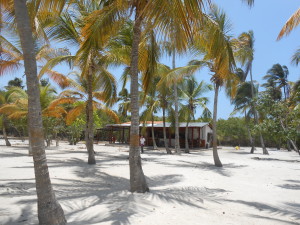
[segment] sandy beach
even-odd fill
[[[103,142],[95,145],[97,165],[88,166],[86,149],[83,143],[73,146],[65,142],[61,142],[59,147],[52,146],[46,150],[51,180],[57,197],[64,210],[68,223],[72,225],[119,225],[124,224],[143,225],[166,224],[179,225],[189,224],[194,225],[271,225],[300,224],[300,156],[295,152],[288,152],[284,150],[267,149],[271,155],[262,155],[261,149],[257,148],[255,154],[249,154],[250,148],[243,147],[238,151],[231,147],[220,147],[219,155],[224,167],[219,169],[213,165],[212,149],[192,150],[191,154],[173,155],[167,155],[163,149],[153,151],[146,148],[142,158],[143,168],[151,192],[144,194],[133,194],[128,191],[129,185],[128,146],[105,146]],[[26,143],[16,140],[12,141],[12,147],[6,147],[2,138],[0,145],[0,225],[33,224],[38,224],[37,215],[33,165],[32,158],[28,156]]]

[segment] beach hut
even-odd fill
[[[188,139],[190,148],[206,148],[211,146],[212,134],[212,129],[211,124],[202,122],[190,122],[188,126]],[[119,124],[109,124],[104,128],[98,130],[98,134],[102,131],[102,135],[96,135],[111,143],[117,142],[118,143],[129,143],[130,135],[130,128],[131,122]],[[152,129],[152,121],[148,121],[144,123],[140,123],[140,128],[141,134],[143,134],[146,140],[146,146],[153,146]],[[154,121],[153,125],[154,131],[154,138],[157,146],[162,147],[164,146],[163,129],[163,121]],[[166,130],[168,145],[174,148],[175,142],[175,134],[174,129],[171,125],[171,123],[166,122]],[[179,137],[180,145],[183,149],[185,146],[185,136],[186,122],[179,123]]]

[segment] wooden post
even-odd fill
[[[194,127],[192,127],[192,147],[193,149],[194,136]]]
[[[198,136],[199,144],[198,142],[199,145],[199,149],[201,146],[201,141],[200,134],[201,128],[199,126],[199,131]]]
[[[169,140],[169,147],[171,147],[171,135],[170,128],[168,128],[168,132]]]

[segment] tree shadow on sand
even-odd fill
[[[270,161],[275,161],[284,162],[299,163],[300,161],[300,160],[288,160],[273,158],[267,158],[253,157],[254,158],[250,158],[255,160]]]
[[[157,159],[151,159],[152,162],[163,164],[165,166],[177,167],[186,168],[195,168],[195,169],[199,168],[200,170],[209,171],[213,172],[222,176],[231,177],[232,175],[232,169],[240,169],[248,166],[246,165],[237,164],[233,163],[229,163],[223,164],[223,167],[216,167],[214,164],[205,162],[200,162],[194,163],[187,161],[182,160],[178,160],[174,163],[175,162],[168,162],[163,159],[155,158]]]
[[[70,178],[52,178],[52,182],[55,193],[58,200],[64,209],[68,224],[75,225],[91,224],[108,222],[114,225],[131,224],[130,219],[134,216],[142,217],[153,213],[159,205],[155,205],[152,199],[156,199],[173,204],[187,205],[192,207],[203,208],[202,204],[204,200],[219,201],[216,193],[224,192],[224,190],[192,187],[187,188],[163,189],[163,186],[169,185],[180,182],[183,176],[174,174],[172,175],[151,177],[147,178],[150,184],[153,188],[152,192],[144,194],[131,193],[127,190],[129,187],[129,180],[123,177],[113,176],[101,171],[102,164],[90,166],[83,160],[74,158],[70,159],[63,163],[65,167],[69,167],[71,171]],[[20,193],[12,193],[12,197],[15,194],[20,197],[23,195],[29,196],[24,199],[20,200],[16,204],[23,209],[36,207],[36,196],[34,185],[31,181],[23,180],[19,182],[14,180],[13,182],[8,182],[6,187],[14,187],[15,190],[21,190]],[[16,219],[12,214],[10,221],[3,225],[14,224],[36,224],[37,218],[36,211],[31,209],[31,212],[24,213]],[[49,167],[61,167],[60,163],[56,162],[51,162]]]
[[[283,216],[285,216],[292,217],[294,221],[299,221],[300,217],[300,213],[299,208],[300,208],[300,204],[296,203],[290,203],[286,202],[284,203],[280,206],[275,206],[269,205],[264,203],[239,200],[227,200],[229,199],[223,201],[231,202],[239,204],[242,204],[247,206],[252,207],[258,210],[260,215],[252,214],[249,215],[252,217],[261,218],[261,212],[266,212],[271,217],[262,217],[270,220],[274,220],[281,221],[288,224],[298,224],[300,223],[295,223],[291,221],[286,220],[282,220]],[[275,218],[278,217],[280,218]]]
[[[280,185],[276,185],[279,187],[292,190],[300,190],[300,181],[296,180],[286,180],[287,182],[291,182],[289,183]]]

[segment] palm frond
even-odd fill
[[[72,124],[73,121],[75,121],[75,119],[79,117],[84,111],[86,107],[86,103],[85,102],[81,102],[81,103],[76,105],[73,109],[68,112],[66,118],[66,124],[68,125]]]
[[[280,40],[284,35],[288,35],[292,30],[300,24],[300,7],[287,21],[281,30],[277,38],[277,40]]]

